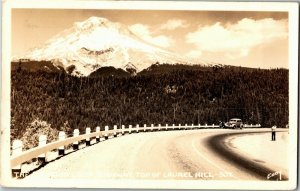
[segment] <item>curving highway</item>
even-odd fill
[[[71,153],[59,159],[50,162],[43,167],[27,176],[24,180],[33,180],[40,177],[52,179],[77,178],[92,179],[158,179],[205,180],[262,180],[273,179],[269,173],[276,172],[282,168],[272,165],[268,161],[256,160],[247,155],[247,152],[237,148],[233,143],[233,138],[241,136],[247,136],[260,133],[269,133],[269,129],[220,130],[212,129],[202,129],[200,130],[172,131],[140,133],[122,136],[104,141],[104,140],[97,144],[83,148],[76,152]],[[286,171],[282,169],[281,180],[288,179]],[[287,157],[283,154],[282,157]]]

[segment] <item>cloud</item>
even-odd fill
[[[193,50],[189,51],[186,55],[187,57],[192,58],[198,58],[202,55],[202,51],[200,50]]]
[[[175,41],[171,38],[164,35],[160,35],[154,36],[154,34],[150,31],[149,26],[141,24],[134,24],[129,27],[130,30],[139,37],[144,40],[155,45],[165,48],[170,47],[174,42]]]
[[[247,18],[245,18],[234,24],[226,24],[225,26],[218,22],[210,26],[199,27],[196,31],[187,34],[185,38],[187,43],[194,44],[198,51],[206,52],[212,52],[223,53],[227,58],[234,59],[248,56],[249,52],[254,48],[260,45],[272,42],[279,40],[286,39],[288,35],[288,26],[287,20],[276,20],[269,18],[259,20],[255,20]]]
[[[184,28],[188,27],[188,25],[186,21],[181,19],[171,19],[166,22],[168,23],[166,23],[162,25],[161,25],[160,29],[165,30],[173,30],[179,28]]]

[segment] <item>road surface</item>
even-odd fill
[[[247,152],[248,148],[244,149],[243,145],[237,147],[240,141],[235,137],[242,137],[252,136],[252,140],[256,140],[253,132],[264,131],[267,129],[258,130],[256,129],[248,130],[202,129],[200,130],[170,131],[135,133],[103,141],[90,147],[86,147],[51,162],[27,176],[22,181],[37,180],[37,178],[50,179],[69,179],[73,178],[94,179],[141,179],[192,180],[266,180],[269,173],[275,172],[279,169],[272,169],[274,165],[266,161],[258,160],[259,156],[254,157]],[[261,150],[268,149],[274,149],[269,143],[267,148],[261,145]],[[284,164],[275,167],[285,169]],[[287,175],[282,175],[283,179],[287,179]],[[271,141],[267,138],[264,142],[269,142]],[[251,139],[248,141],[251,146]],[[280,157],[287,157],[285,154]]]

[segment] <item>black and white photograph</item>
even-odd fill
[[[298,51],[298,5],[294,3],[221,2],[95,1],[76,1],[48,2],[44,4],[36,1],[30,1],[18,4],[13,1],[4,2],[2,63],[1,134],[1,184],[12,187],[149,188],[164,189],[241,189],[288,190],[295,189],[297,177],[297,159]]]

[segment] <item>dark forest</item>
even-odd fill
[[[216,67],[173,65],[155,65],[135,75],[130,74],[119,69],[107,68],[95,72],[88,77],[74,77],[65,72],[30,71],[20,68],[12,70],[11,77],[11,96],[12,138],[21,138],[30,122],[38,118],[50,124],[52,128],[59,130],[67,121],[69,134],[73,129],[78,128],[82,131],[87,127],[91,127],[93,132],[98,125],[103,129],[105,125],[123,125],[149,124],[205,124],[216,124],[220,121],[226,121],[234,117],[241,118],[244,123],[260,124],[264,127],[269,127],[275,124],[279,127],[285,127],[288,123],[288,69],[254,69],[228,66]]]

